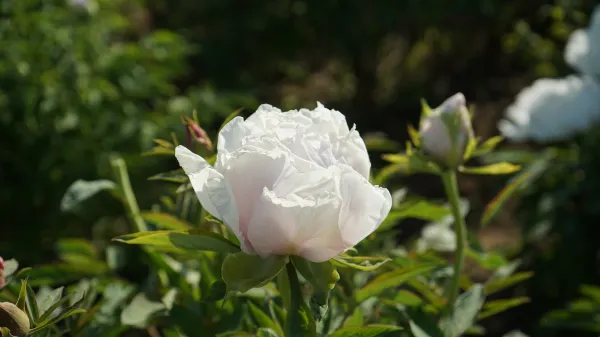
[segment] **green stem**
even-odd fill
[[[148,231],[148,229],[145,222],[141,216],[139,207],[131,185],[125,161],[121,157],[113,158],[110,163],[122,192],[125,200],[125,204],[128,213],[138,232]]]
[[[314,319],[303,298],[300,284],[295,267],[290,261],[286,266],[286,269],[289,282],[290,296],[290,305],[287,311],[287,315],[285,325],[285,337],[297,337],[316,336],[316,327]]]
[[[449,200],[454,220],[454,230],[456,234],[457,242],[455,257],[454,270],[450,286],[448,297],[448,311],[451,312],[459,293],[460,285],[460,278],[464,263],[465,249],[467,242],[467,238],[466,227],[464,219],[460,209],[460,195],[457,182],[456,172],[452,170],[442,173],[442,179],[446,195]]]

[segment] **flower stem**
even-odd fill
[[[111,159],[110,163],[114,172],[117,181],[121,189],[124,199],[124,204],[127,210],[127,212],[131,220],[134,224],[138,232],[143,232],[148,230],[146,224],[141,216],[139,207],[131,185],[125,161],[119,157]]]
[[[454,270],[450,286],[448,297],[448,312],[452,312],[453,307],[459,293],[460,284],[460,278],[464,262],[465,249],[467,238],[466,227],[464,219],[460,209],[460,195],[457,182],[456,172],[453,170],[448,170],[442,174],[442,179],[446,195],[449,200],[454,220],[454,230],[456,235],[457,241],[455,256]]]
[[[301,288],[295,267],[290,261],[286,266],[286,269],[289,282],[290,296],[290,304],[287,313],[285,325],[285,337],[295,337],[316,336],[316,326],[312,315],[302,296]]]

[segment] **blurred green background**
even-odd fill
[[[114,218],[122,214],[121,205],[109,197],[95,199],[84,213],[61,213],[59,204],[67,188],[74,180],[110,177],[109,156],[118,152],[126,158],[140,204],[146,208],[160,195],[162,184],[146,180],[151,175],[177,166],[173,158],[144,157],[139,154],[152,148],[152,138],[168,138],[172,132],[184,139],[181,117],[197,110],[200,123],[214,138],[214,131],[231,111],[243,107],[245,116],[263,102],[286,108],[314,107],[317,101],[343,112],[363,135],[379,131],[400,142],[406,139],[406,123],[417,121],[421,97],[435,105],[460,90],[476,108],[475,131],[484,138],[497,134],[496,122],[519,90],[540,76],[561,76],[571,72],[563,61],[562,49],[571,31],[586,25],[595,0],[381,0],[377,1],[307,0],[253,1],[211,0],[0,0],[0,214],[0,256],[17,259],[24,265],[32,266],[54,260],[54,245],[58,237],[93,237],[115,225]],[[576,295],[579,284],[599,281],[595,272],[573,272],[572,287],[554,281],[549,291],[540,290],[535,277],[524,291],[532,297],[532,304],[510,311],[489,323],[499,335],[518,327],[536,337],[554,336],[560,332],[538,328],[542,312],[561,307]],[[520,249],[521,231],[510,208],[494,225],[479,233],[483,242],[492,248]],[[500,185],[500,181],[476,179],[460,181],[464,193],[472,200],[474,209],[490,200]],[[420,176],[402,182],[426,196],[439,194],[439,186]],[[579,236],[597,250],[595,231]],[[564,278],[564,269],[544,274],[544,279]],[[562,331],[569,336],[589,336],[582,332]],[[381,164],[378,153],[373,153],[374,166]],[[588,225],[598,219],[587,217]]]

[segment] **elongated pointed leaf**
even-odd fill
[[[187,222],[172,215],[167,213],[157,212],[142,212],[141,215],[146,222],[153,223],[159,227],[159,228],[171,230],[184,230],[191,229],[192,225]]]
[[[510,309],[530,302],[529,298],[523,297],[516,298],[503,300],[496,300],[490,301],[484,304],[482,312],[478,316],[479,320],[492,316]]]
[[[21,285],[19,293],[17,302],[15,304],[18,308],[25,312],[26,301],[27,291],[27,279],[23,280],[21,280]]]
[[[210,251],[228,253],[234,253],[239,252],[239,247],[218,234],[211,232],[194,229],[193,230],[183,231],[169,230],[145,232],[139,232],[118,237],[112,240],[129,244],[146,245],[162,249],[169,249],[175,251],[181,250],[186,251]]]
[[[428,265],[418,265],[403,268],[386,273],[379,276],[372,281],[368,283],[362,288],[356,292],[355,297],[356,301],[359,303],[370,297],[375,296],[386,290],[392,289],[415,277],[425,274],[433,270],[436,266]]]
[[[332,259],[331,261],[334,266],[341,268],[350,268],[359,270],[364,271],[373,271],[377,269],[392,260],[388,258],[364,257],[355,257],[343,256],[339,256]]]
[[[489,175],[497,175],[510,174],[519,171],[521,167],[519,165],[515,165],[507,162],[503,162],[499,163],[496,163],[485,166],[479,167],[463,167],[459,168],[460,172],[468,174]]]
[[[377,337],[392,336],[391,333],[396,332],[402,330],[402,328],[397,326],[387,325],[367,325],[369,326],[355,327],[349,327],[340,329],[336,331],[328,337]]]
[[[36,324],[40,316],[38,305],[36,298],[35,292],[33,290],[29,285],[27,285],[26,290],[26,300],[27,312],[29,315],[31,323]]]
[[[498,279],[490,281],[485,284],[485,294],[490,295],[512,286],[528,279],[533,276],[533,272],[520,272],[502,279]]]

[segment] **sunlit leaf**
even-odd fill
[[[139,232],[118,237],[112,240],[129,244],[144,245],[160,248],[188,251],[209,251],[229,253],[234,253],[239,252],[239,248],[228,240],[215,233],[196,229],[185,231],[165,231]]]
[[[359,303],[370,297],[375,296],[386,290],[392,289],[417,276],[425,274],[433,270],[436,266],[428,265],[418,265],[416,266],[406,267],[383,274],[371,281],[355,293],[355,300]]]
[[[499,163],[496,163],[485,166],[477,167],[460,167],[459,170],[460,172],[468,174],[489,175],[497,175],[510,174],[519,171],[521,167],[519,165],[515,165],[507,162],[503,162]]]
[[[521,305],[530,302],[529,298],[523,297],[518,297],[518,298],[498,300],[489,301],[484,304],[482,312],[478,315],[478,319],[483,319],[497,314],[510,309]]]
[[[192,225],[183,220],[176,217],[172,215],[167,213],[157,212],[143,212],[139,215],[147,222],[153,223],[159,227],[163,229],[178,230],[184,230],[192,228]]]
[[[328,337],[379,337],[390,336],[389,333],[402,330],[401,327],[389,325],[374,325],[370,325],[359,327],[346,327],[338,330],[333,333]]]
[[[489,281],[485,285],[485,291],[486,295],[490,295],[498,292],[521,282],[525,281],[533,276],[533,272],[520,272],[503,279],[498,279]]]
[[[342,268],[351,268],[364,271],[373,271],[392,260],[388,258],[364,257],[339,256],[332,259],[331,261],[333,265]]]
[[[156,180],[172,182],[177,183],[185,183],[189,179],[188,177],[182,169],[178,169],[172,171],[160,173],[152,176],[147,179],[152,180]]]

